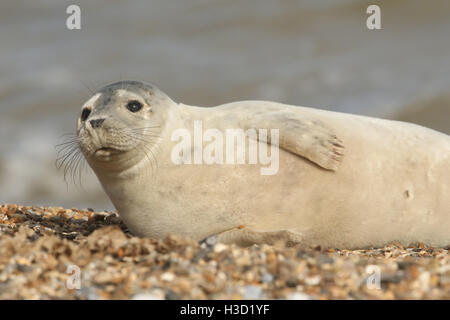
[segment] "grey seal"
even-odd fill
[[[281,240],[297,244],[349,248],[381,246],[394,240],[404,244],[420,242],[436,246],[444,246],[450,244],[450,136],[414,124],[263,101],[241,101],[208,108],[192,106],[176,102],[153,85],[135,81],[121,81],[100,89],[82,106],[77,129],[79,147],[123,220],[135,235],[162,238],[170,233],[186,236],[199,240],[215,235],[220,242],[248,245],[255,243],[272,243]],[[213,129],[220,132],[230,128],[251,129],[279,130],[279,140],[255,138],[272,152],[278,151],[278,169],[275,175],[262,175],[260,170],[265,164],[233,163],[173,163],[173,149],[179,147],[179,141],[173,139],[173,133],[180,128],[194,134],[194,121],[201,121],[204,130]],[[200,147],[192,145],[186,150],[193,153]],[[206,148],[209,142],[203,139],[201,147]],[[247,143],[255,137],[245,136]]]

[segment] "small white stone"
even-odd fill
[[[305,281],[305,284],[312,286],[317,285],[319,284],[321,279],[320,275],[315,275],[317,276],[313,276],[305,278],[304,283]]]
[[[429,290],[430,284],[430,274],[428,271],[424,271],[426,272],[423,272],[419,275],[418,280],[419,285],[422,290],[425,291]]]
[[[207,238],[206,237],[205,243],[209,246],[214,246],[216,244],[217,240],[215,236],[211,236]]]
[[[259,286],[249,285],[247,286],[246,286],[244,291],[243,298],[246,299],[252,300],[255,299],[259,299],[261,298],[262,290]]]
[[[287,298],[289,300],[311,300],[311,297],[308,295],[302,292],[293,292],[289,294]]]
[[[160,295],[152,293],[137,293],[139,294],[135,294],[132,298],[132,300],[163,300],[163,299]]]
[[[214,252],[219,253],[225,250],[228,247],[225,244],[219,243],[217,244],[216,244],[214,248]]]
[[[166,272],[161,275],[161,280],[168,282],[172,282],[174,280],[175,276],[173,273],[169,272]]]
[[[272,283],[274,279],[273,275],[269,273],[268,274],[267,272],[262,275],[261,280],[264,283]]]

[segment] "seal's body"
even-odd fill
[[[161,238],[170,233],[184,235],[199,240],[215,234],[220,241],[245,245],[283,240],[310,245],[351,248],[383,245],[394,240],[406,244],[419,241],[430,245],[443,246],[450,244],[450,136],[412,124],[261,101],[243,101],[210,108],[203,108],[177,104],[153,86],[137,82],[121,82],[103,88],[84,105],[78,128],[81,149],[125,223],[137,235]],[[261,175],[262,164],[176,164],[173,160],[173,151],[179,141],[173,141],[173,132],[181,127],[194,134],[194,121],[201,121],[204,129],[213,128],[222,131],[229,129],[279,129],[279,142],[267,140],[271,148],[279,146],[279,170],[274,175]],[[248,155],[251,137],[246,137]],[[86,109],[91,110],[86,118]]]

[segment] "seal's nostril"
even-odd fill
[[[91,125],[93,128],[97,128],[101,126],[105,119],[106,118],[101,118],[99,119],[94,119],[89,121]]]

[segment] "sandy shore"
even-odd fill
[[[383,248],[366,250],[346,250],[314,248],[304,249],[265,245],[242,248],[213,243],[200,245],[188,239],[171,236],[162,241],[132,236],[115,213],[86,211],[72,209],[2,205],[0,209],[0,299],[249,299],[450,299],[450,256],[447,248],[433,248],[418,244],[407,247],[391,244]],[[70,265],[80,269],[80,289],[69,289],[67,283],[77,285],[76,280],[67,271]],[[380,271],[379,289],[369,266],[374,265],[371,270]]]

